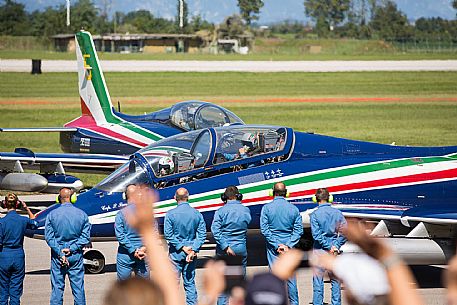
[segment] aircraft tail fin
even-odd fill
[[[90,33],[86,31],[81,31],[75,34],[77,63],[78,67],[78,81],[81,104],[82,115],[88,115],[92,116],[96,123],[99,124],[110,122],[114,119],[111,100],[98,57],[92,37]]]
[[[82,116],[66,124],[65,127],[85,128],[110,138],[113,138],[136,147],[143,147],[153,142],[160,140],[162,136],[135,123],[124,119],[118,116],[114,113],[110,97],[92,37],[90,33],[86,31],[81,31],[76,34],[76,50],[78,69],[78,81],[81,104]]]

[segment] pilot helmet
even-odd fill
[[[254,133],[245,133],[242,138],[241,141],[242,145],[244,146],[246,150],[252,150],[256,147],[257,143],[257,141],[256,137]]]
[[[158,167],[160,175],[167,175],[173,172],[175,167],[174,163],[171,157],[167,156],[161,158],[158,163]]]

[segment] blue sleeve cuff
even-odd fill
[[[192,250],[196,252],[199,252],[200,249],[202,245],[203,244],[198,241],[195,241],[192,245]]]
[[[137,248],[132,246],[133,247],[130,247],[127,249],[129,253],[133,255],[135,252]]]
[[[71,253],[73,253],[77,251],[78,249],[79,251],[79,249],[78,245],[74,243],[74,244],[71,245],[70,248],[69,247]]]
[[[177,243],[175,247],[176,247],[177,250],[181,250],[184,246],[184,244],[182,243]]]
[[[221,249],[224,250],[228,248],[229,246],[230,245],[226,242],[224,242],[220,244]]]

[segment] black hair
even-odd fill
[[[236,186],[230,186],[228,187],[227,187],[224,193],[225,197],[230,200],[231,199],[236,198],[238,194],[241,194]]]

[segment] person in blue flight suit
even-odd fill
[[[76,200],[76,196],[70,188],[62,188],[59,192],[58,200],[61,204],[59,207],[53,210],[47,215],[45,225],[45,239],[51,250],[51,285],[52,289],[50,301],[50,305],[61,305],[63,302],[63,296],[65,285],[65,276],[68,275],[74,299],[74,305],[82,305],[86,304],[84,286],[83,247],[90,243],[90,232],[91,226],[86,213],[72,205]]]
[[[164,235],[169,247],[169,255],[178,272],[178,277],[182,276],[184,289],[186,294],[186,301],[187,305],[193,305],[197,304],[197,292],[195,284],[196,253],[198,253],[206,238],[206,229],[204,220],[202,214],[188,204],[189,192],[184,188],[179,188],[176,192],[174,197],[177,202],[177,206],[166,213],[164,224]]]
[[[3,208],[7,209],[7,213],[4,218],[0,218],[0,304],[4,305],[8,304],[12,305],[16,305],[20,304],[20,299],[23,292],[23,282],[25,275],[25,254],[23,248],[24,237],[26,229],[36,229],[37,224],[34,220],[34,215],[24,202],[19,201],[17,196],[13,193],[8,193],[2,204]],[[22,217],[15,211],[22,206],[27,211],[29,218]]]
[[[341,246],[347,241],[346,237],[340,233],[342,229],[347,223],[342,213],[337,209],[332,207],[330,203],[333,199],[326,188],[319,188],[316,192],[315,196],[313,200],[319,203],[318,208],[310,214],[311,231],[314,240],[313,247],[313,251],[320,252],[325,251],[335,255],[339,254]],[[323,305],[324,284],[323,279],[325,270],[321,268],[314,268],[313,273],[313,305]],[[339,281],[330,273],[332,295],[331,302],[332,305],[341,305],[341,289]]]
[[[132,228],[127,223],[125,214],[127,210],[133,208],[130,204],[129,199],[135,191],[136,186],[134,184],[127,186],[125,193],[125,199],[127,200],[128,206],[118,212],[115,219],[115,234],[119,243],[116,264],[117,275],[119,280],[127,280],[131,275],[132,271],[138,276],[145,278],[149,278],[149,272],[145,261],[146,253],[146,249],[142,242],[141,236]]]
[[[303,232],[302,218],[297,207],[290,203],[285,199],[287,192],[285,184],[281,182],[276,182],[273,187],[273,192],[274,200],[264,205],[261,212],[260,225],[261,232],[264,236],[266,240],[267,258],[270,269],[277,258],[280,254],[286,252],[297,244]],[[299,305],[299,300],[295,275],[287,281],[289,301],[290,305]]]
[[[247,255],[246,238],[248,226],[251,221],[251,216],[249,208],[241,204],[242,196],[236,186],[229,186],[221,196],[221,200],[226,204],[215,212],[211,228],[212,233],[216,242],[216,256],[240,256],[243,270],[243,275],[246,276]],[[227,304],[227,295],[221,295],[218,299],[217,305],[223,305]]]

